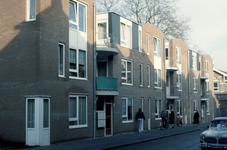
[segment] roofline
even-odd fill
[[[227,74],[220,70],[214,67],[213,66],[213,71],[215,71],[225,76],[227,76]]]

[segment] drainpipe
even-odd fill
[[[96,52],[95,48],[96,50],[95,35],[95,21],[96,23],[95,18],[95,8],[96,4],[94,2],[93,5],[93,92],[94,108],[94,139],[96,136],[96,99],[97,101],[96,96],[96,69],[95,71],[96,67],[96,56],[97,56]]]

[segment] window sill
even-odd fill
[[[70,79],[74,79],[83,80],[87,80],[87,78],[82,78],[69,76]]]
[[[162,89],[162,87],[153,87],[156,89]]]
[[[85,125],[83,126],[69,126],[69,129],[82,128],[86,128],[90,126]]]
[[[24,21],[26,22],[31,22],[36,21],[36,19],[33,19],[29,20]]]
[[[133,86],[133,84],[121,83],[121,85],[124,85]]]
[[[65,78],[67,77],[63,76],[58,75],[59,78],[62,78],[67,79]]]
[[[163,120],[160,118],[155,118],[155,120]]]
[[[135,121],[122,121],[122,123],[133,123]]]

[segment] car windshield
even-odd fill
[[[227,120],[214,120],[213,122],[212,120],[210,127],[218,127],[216,128],[222,127],[227,128]]]

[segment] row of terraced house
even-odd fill
[[[140,107],[144,113],[146,118],[142,126],[143,130],[158,128],[161,120],[161,110],[171,113],[172,109],[175,113],[175,120],[181,116],[184,125],[193,123],[194,111],[198,110],[200,117],[200,122],[209,122],[215,117],[216,101],[214,97],[213,68],[213,59],[208,55],[201,55],[191,49],[180,39],[165,40],[165,35],[156,26],[149,24],[141,25],[113,12],[96,14],[95,0],[9,0],[0,2],[1,25],[0,33],[0,139],[32,146],[37,145],[41,146],[64,141],[113,135],[125,132],[136,132],[138,124],[134,117]]]

